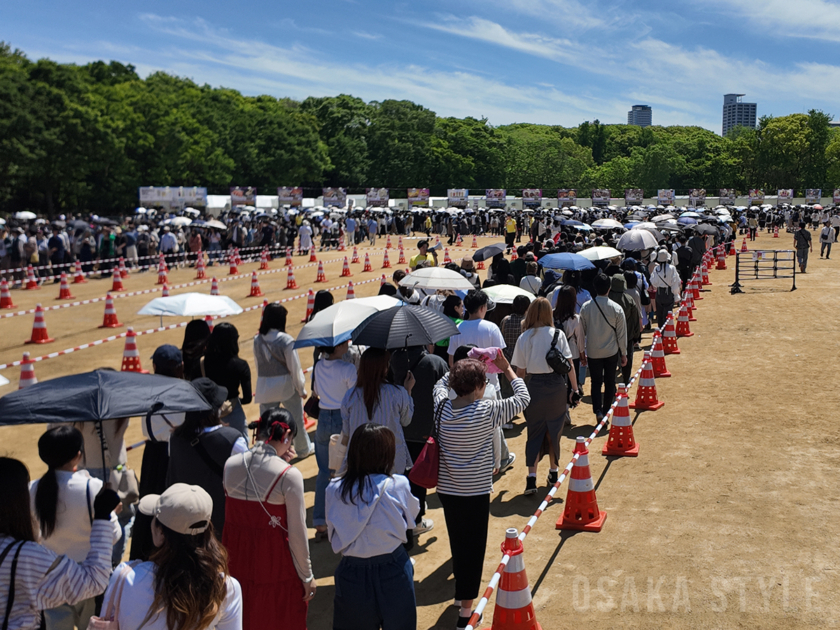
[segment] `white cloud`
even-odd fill
[[[700,0],[699,4],[708,6],[723,13],[745,21],[761,31],[763,37],[789,37],[808,38],[840,42],[840,3],[828,0]]]

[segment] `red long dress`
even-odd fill
[[[245,500],[226,497],[225,524],[222,541],[229,554],[229,572],[241,583],[243,604],[243,630],[306,630],[308,603],[303,600],[305,593],[304,588],[295,568],[289,546],[287,510],[285,505],[270,504],[266,501],[283,475],[291,467],[287,467],[277,477],[262,500],[262,504],[268,512],[279,520],[280,526],[271,526],[271,520],[257,500]]]

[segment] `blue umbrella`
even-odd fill
[[[548,269],[558,269],[581,270],[594,268],[594,264],[581,255],[572,253],[558,253],[544,256],[538,261],[541,266]]]
[[[696,224],[698,223],[696,219],[689,217],[680,217],[677,221],[677,223],[685,225],[689,225]]]
[[[635,221],[631,221],[633,222],[626,223],[625,222],[624,227],[628,229],[632,229],[634,226],[639,224],[641,222]]]
[[[571,220],[567,219],[560,222],[561,226],[569,226],[576,227],[585,226],[586,224],[582,222],[575,220]]]

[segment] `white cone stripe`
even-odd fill
[[[521,609],[532,603],[530,588],[526,588],[518,591],[507,591],[500,589],[497,594],[496,599],[496,605],[509,610],[516,610]]]
[[[639,386],[642,387],[651,387],[655,385],[655,379],[651,378],[641,378],[639,382]]]
[[[511,557],[506,570],[507,573],[517,573],[525,570],[524,559],[523,554],[518,554]]]
[[[575,464],[576,467],[589,466],[588,454],[584,455],[581,455],[578,459]]]
[[[569,490],[573,492],[586,492],[594,490],[594,485],[591,477],[586,479],[579,479],[569,478]]]
[[[631,420],[629,416],[617,416],[613,413],[612,426],[618,426],[622,427],[631,426],[632,424]]]

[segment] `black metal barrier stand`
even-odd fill
[[[741,281],[767,280],[793,278],[792,291],[796,290],[796,254],[794,250],[756,250],[748,252],[739,252],[736,256],[736,277],[735,282],[731,287],[731,294],[743,293]],[[749,264],[742,264],[742,256],[750,256]]]

